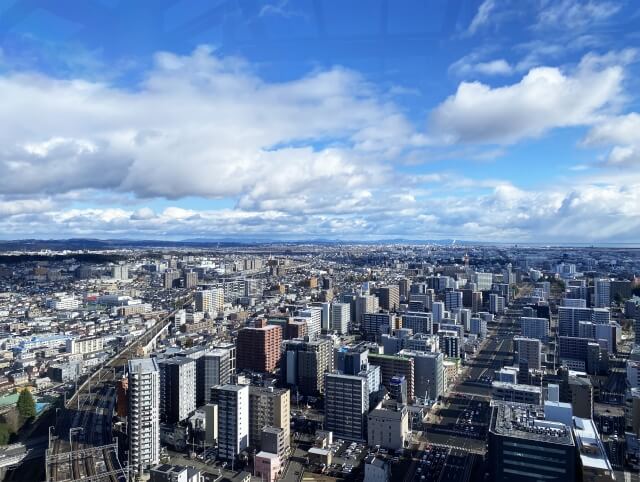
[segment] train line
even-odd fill
[[[47,482],[125,482],[127,478],[118,457],[116,446],[112,442],[112,421],[115,399],[115,381],[116,371],[123,369],[128,359],[135,355],[140,347],[145,347],[166,329],[177,311],[191,303],[193,297],[189,295],[180,300],[176,309],[166,315],[133,342],[128,345],[115,356],[101,365],[78,389],[67,403],[56,428],[57,437],[53,440],[47,452]]]

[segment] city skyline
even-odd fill
[[[632,2],[560,0],[527,3],[497,0],[445,2],[296,2],[292,1],[135,3],[96,0],[83,9],[73,2],[17,1],[0,4],[0,119],[5,127],[0,134],[0,239],[38,238],[303,240],[308,239],[372,241],[392,239],[541,243],[631,243],[640,236],[640,159],[638,97],[637,23],[640,8]]]

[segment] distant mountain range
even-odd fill
[[[69,250],[98,250],[121,249],[150,248],[205,248],[242,247],[266,245],[387,245],[395,244],[416,245],[461,246],[493,246],[570,247],[584,247],[620,248],[627,249],[640,247],[639,243],[576,243],[494,242],[461,240],[453,239],[420,240],[400,238],[377,240],[333,240],[321,238],[296,240],[260,238],[237,238],[225,237],[218,239],[196,238],[172,241],[165,240],[111,239],[83,238],[55,239],[34,239],[0,240],[0,252],[12,251]]]
[[[0,240],[0,251],[27,250],[31,251],[48,250],[89,250],[135,248],[165,248],[192,247],[205,248],[216,247],[253,246],[268,244],[290,245],[303,244],[319,244],[326,245],[349,244],[428,244],[451,245],[454,240],[411,240],[398,238],[396,239],[365,241],[315,239],[301,240],[289,240],[260,238],[242,239],[226,238],[216,239],[196,238],[172,241],[162,240],[106,239],[84,238],[71,238],[69,239],[34,239]],[[491,243],[475,243],[455,241],[455,244],[487,244]]]

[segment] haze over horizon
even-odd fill
[[[574,243],[630,243],[640,238],[640,126],[637,43],[640,5],[631,1],[569,0],[524,2],[491,0],[374,2],[274,1],[240,2],[129,2],[93,0],[84,9],[77,3],[16,0],[0,3],[0,123],[0,239],[98,238],[105,239],[333,239],[337,240],[450,239],[505,242]]]

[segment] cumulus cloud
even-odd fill
[[[255,198],[265,193],[276,193],[284,197],[316,185],[325,188],[341,183],[348,175],[350,183],[368,184],[376,180],[371,177],[357,175],[364,167],[379,164],[391,154],[424,142],[396,106],[387,101],[357,73],[337,67],[283,83],[265,83],[243,60],[219,57],[211,48],[201,47],[188,56],[160,53],[141,84],[130,90],[99,82],[58,79],[32,74],[7,74],[0,77],[0,90],[3,94],[0,116],[4,128],[0,133],[0,193],[65,192],[84,188],[107,189],[148,197],[180,198],[186,196],[221,197],[246,195]]]
[[[601,146],[613,146],[606,157],[605,164],[610,166],[619,167],[640,166],[640,114],[633,112],[625,115],[608,118],[595,125],[587,134],[582,143],[586,147]]]
[[[0,217],[0,228],[6,236],[22,237],[28,224],[30,236],[49,236],[62,233],[66,236],[96,236],[183,239],[197,237],[215,238],[228,237],[244,238],[299,239],[318,237],[333,239],[364,240],[392,237],[423,239],[454,236],[461,239],[482,240],[571,242],[634,241],[640,228],[640,177],[627,176],[624,185],[601,177],[593,180],[573,179],[571,184],[538,189],[524,190],[504,181],[487,183],[482,194],[462,188],[465,180],[441,175],[424,177],[425,189],[401,188],[384,192],[359,191],[351,198],[337,201],[334,209],[319,210],[310,204],[302,204],[291,210],[271,209],[263,205],[256,209],[185,209],[176,205],[157,212],[145,207],[134,210],[111,208],[60,209],[55,207],[39,206],[32,213],[29,205]]]
[[[567,73],[557,68],[541,67],[531,69],[518,83],[496,88],[480,82],[462,82],[454,95],[450,96],[432,112],[430,119],[431,134],[445,142],[494,143],[510,144],[526,138],[537,137],[554,128],[592,124],[604,109],[616,102],[621,93],[623,74],[623,67],[615,65],[608,65],[601,68],[594,68],[594,62],[581,63],[574,73]]]

